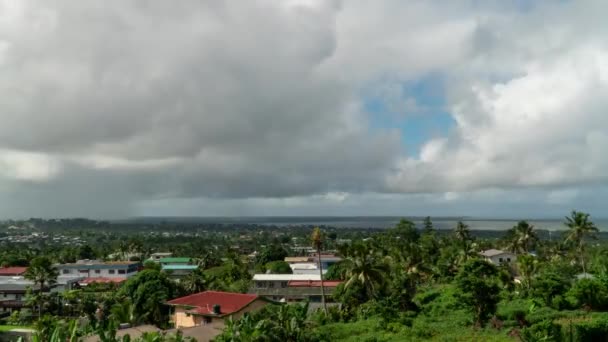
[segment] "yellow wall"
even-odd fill
[[[175,328],[184,328],[197,326],[203,324],[205,317],[201,316],[191,315],[186,314],[187,309],[178,307],[174,307],[173,321],[175,325]],[[232,314],[233,319],[239,319],[244,313],[254,311],[260,309],[267,304],[265,301],[258,299],[246,307],[242,310],[236,313]],[[229,316],[224,317],[212,318],[212,323],[220,322],[223,323]]]
[[[173,320],[176,328],[179,328],[192,327],[196,325],[195,316],[190,315],[186,314],[186,310],[185,308],[175,307],[174,309]]]

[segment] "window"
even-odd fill
[[[274,281],[273,283],[272,281],[268,283],[268,287],[270,288],[274,288],[274,284],[275,286]]]
[[[511,259],[509,258],[507,258],[507,262],[511,262]]]
[[[284,288],[288,287],[288,283],[287,281],[283,281],[282,283],[281,281],[281,287]]]
[[[70,270],[68,269],[63,269],[62,272],[64,274],[69,274],[70,272]]]
[[[100,270],[95,270],[95,272],[94,270],[95,274],[100,274]]]
[[[7,293],[3,293],[3,295],[6,299],[7,296]]]
[[[118,274],[126,274],[126,271],[124,270],[118,270]]]
[[[89,273],[89,270],[85,269],[81,269],[80,271],[79,269],[79,273]]]
[[[110,274],[115,274],[115,270],[111,269],[107,272]]]
[[[501,262],[503,262],[503,258],[499,258],[499,262],[503,263]]]
[[[256,287],[259,288],[265,288],[266,286],[265,282],[261,281],[257,281],[256,283]]]

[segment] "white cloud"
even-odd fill
[[[295,213],[311,210],[361,213],[367,204],[371,213],[391,212],[388,202],[418,201],[426,205],[445,202],[466,212],[460,203],[491,203],[487,199],[504,194],[527,201],[527,192],[542,191],[533,198],[565,205],[591,196],[568,196],[561,190],[606,183],[608,166],[603,152],[608,143],[608,95],[608,25],[604,19],[605,1],[536,4],[526,11],[503,2],[387,1],[309,1],[140,2],[0,1],[0,184],[14,200],[4,213],[35,211],[42,213],[119,215],[143,204],[196,211],[194,200],[234,214],[241,210],[271,212],[271,206],[290,208]],[[361,105],[361,93],[372,85],[384,93],[397,112],[423,112],[425,108],[397,85],[431,74],[443,75],[449,111],[457,122],[448,135],[428,141],[417,158],[406,157],[398,131],[377,129]],[[93,202],[85,199],[97,188],[101,192]],[[51,195],[66,200],[50,203]]]

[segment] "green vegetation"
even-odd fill
[[[171,328],[170,309],[165,303],[170,299],[207,290],[249,292],[254,272],[282,274],[293,272],[284,257],[305,255],[321,263],[330,250],[343,259],[328,269],[323,279],[343,281],[334,291],[321,285],[319,303],[275,304],[227,321],[225,330],[215,341],[579,341],[601,340],[608,335],[608,245],[588,214],[575,211],[565,218],[563,236],[550,238],[527,221],[519,221],[507,232],[481,232],[473,230],[463,221],[455,223],[451,230],[437,229],[429,216],[418,226],[410,220],[402,220],[391,229],[358,229],[300,226],[291,227],[211,225],[198,227],[176,224],[113,224],[81,220],[82,227],[66,220],[63,231],[58,222],[32,221],[11,224],[30,226],[37,222],[36,234],[58,234],[66,238],[18,242],[1,242],[0,261],[4,266],[29,266],[25,277],[34,283],[26,297],[26,306],[5,317],[0,331],[26,326],[35,327],[38,341],[77,341],[82,337],[95,334],[103,337],[103,341],[124,341],[115,337],[119,325],[151,324],[163,329]],[[113,260],[140,260],[143,270],[122,284],[93,284],[58,293],[46,291],[57,282],[56,262],[73,262],[81,258]],[[146,261],[153,252],[172,252],[175,260],[186,261],[199,268],[178,279],[154,262]],[[480,252],[497,248],[517,254],[491,263]],[[141,337],[139,341],[183,341],[182,337],[152,333]],[[76,245],[51,241],[77,241]]]

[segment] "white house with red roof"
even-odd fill
[[[268,303],[267,300],[255,294],[247,294],[213,291],[203,292],[171,300],[166,304],[173,307],[172,320],[176,328],[184,328],[213,323],[219,323],[223,324],[225,319],[232,316],[234,320],[240,318],[244,313],[254,311],[260,309]]]

